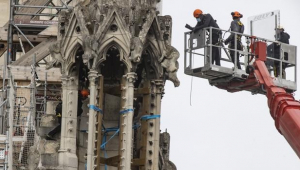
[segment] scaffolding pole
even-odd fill
[[[7,66],[10,62],[12,57],[12,50],[13,34],[12,25],[11,25],[13,22],[13,0],[10,0],[10,14],[8,28],[8,42],[7,55],[8,56],[4,57],[3,76],[2,87],[1,101],[5,101],[3,100],[5,99],[7,94],[5,86],[6,78],[6,74]],[[0,114],[1,120],[0,118],[1,124],[1,132],[0,132],[2,135],[6,131],[5,122],[4,124],[5,116],[4,118],[5,114],[4,113],[5,107],[1,107],[0,110]]]
[[[72,7],[67,5],[73,0],[69,0],[67,3],[63,2],[61,3],[64,5],[58,6],[51,6],[48,4],[52,3],[53,5],[53,0],[49,0],[45,5],[28,5],[16,4],[15,0],[10,0],[10,17],[8,27],[8,45],[7,62],[5,62],[9,64],[12,60],[13,42],[13,34],[15,28],[26,40],[30,45],[33,49],[35,47],[34,46],[23,32],[21,26],[29,26],[33,28],[41,28],[41,25],[27,24],[15,24],[14,20],[15,16],[19,15],[24,16],[30,16],[34,17],[30,19],[32,19],[37,16],[46,16],[50,17],[49,20],[51,20],[56,17],[58,16],[60,10],[67,9],[72,9]],[[41,8],[35,13],[24,13],[15,11],[15,9],[19,9],[22,8]],[[55,13],[41,13],[46,9],[55,9],[58,11]],[[6,72],[6,68],[4,68],[3,70],[4,74]],[[3,79],[3,88],[5,83],[5,79]],[[5,96],[2,96],[2,101],[4,100]],[[43,59],[43,62],[44,60],[47,64],[47,61]]]
[[[9,170],[13,169],[13,135],[13,123],[14,107],[13,108],[15,101],[15,91],[14,86],[13,77],[11,74],[9,82],[9,105],[8,128],[9,128],[8,133],[8,168]]]
[[[7,43],[7,53],[4,59],[3,70],[2,92],[0,100],[0,133],[3,134],[6,132],[7,137],[6,142],[6,151],[7,155],[5,158],[6,163],[4,167],[5,170],[13,170],[13,149],[14,121],[14,114],[15,106],[14,108],[16,94],[13,77],[10,72],[9,66],[14,58],[14,54],[13,39],[14,33],[18,36],[23,53],[25,53],[24,47],[21,41],[20,42],[21,38],[19,34],[21,34],[30,46],[34,48],[33,42],[32,44],[23,29],[20,24],[15,24],[15,19],[14,21],[16,15],[29,16],[34,16],[31,19],[35,16],[49,16],[49,20],[53,19],[53,18],[58,16],[59,12],[64,9],[71,9],[72,7],[67,6],[72,0],[65,2],[61,1],[64,5],[56,6],[50,6],[49,3],[53,4],[51,0],[47,3],[42,6],[40,5],[24,5],[18,4],[18,2],[14,0],[9,0],[9,5],[10,9],[8,26]],[[36,53],[33,57],[32,76],[30,87],[31,94],[30,95],[31,100],[29,109],[30,109],[29,117],[27,121],[26,132],[30,128],[35,128],[36,114],[36,77],[35,79],[36,71]],[[15,11],[22,8],[39,8],[41,9],[34,12],[28,13],[17,12]],[[47,89],[47,71],[46,76],[44,91],[44,105],[43,112],[46,113]],[[46,9],[54,9],[58,11],[55,13],[41,13]],[[33,24],[29,27],[41,29],[41,26]],[[25,144],[26,141],[23,141],[21,150],[24,150]],[[19,162],[22,160],[22,152],[20,152]],[[23,138],[26,138],[26,133],[24,134]],[[48,61],[42,59],[46,62]],[[25,106],[21,108],[26,108]]]
[[[15,5],[15,7],[28,8],[37,8],[52,9],[67,9],[67,7],[63,6],[41,6],[27,5]]]

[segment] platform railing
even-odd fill
[[[297,62],[296,58],[297,54],[297,47],[292,45],[287,44],[262,38],[256,37],[250,35],[238,33],[211,27],[207,27],[194,33],[190,32],[186,32],[184,38],[185,44],[184,42],[185,50],[184,57],[185,57],[184,61],[185,73],[191,75],[193,69],[201,68],[210,68],[214,67],[227,68],[232,69],[233,73],[244,72],[247,66],[252,64],[254,60],[254,51],[251,51],[250,44],[251,46],[251,41],[261,41],[267,43],[267,58],[266,65],[270,73],[270,75],[279,81],[287,81],[284,79],[287,79],[295,84],[296,84],[297,80]],[[213,47],[218,48],[219,53],[221,57],[221,67],[211,63]],[[224,41],[230,34],[234,34],[234,47],[229,48],[225,46]],[[212,42],[213,39],[212,32],[218,32],[219,40],[218,38],[218,43],[214,44]],[[239,64],[245,68],[238,69],[237,65],[237,59],[241,59],[245,59]],[[231,58],[230,53],[234,53],[235,62],[233,64]],[[238,43],[242,44],[242,50],[238,50]],[[199,67],[199,59],[201,60],[202,56],[202,61]],[[289,70],[286,75],[285,72],[286,68]],[[241,37],[239,42],[238,37]],[[276,76],[275,74],[275,70],[277,71]],[[290,71],[292,69],[294,71]]]

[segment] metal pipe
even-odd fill
[[[238,69],[237,68],[237,50],[236,52],[237,48],[237,34],[234,34],[234,39],[235,37],[234,42],[235,44],[234,51],[235,49],[234,54],[234,59],[235,57],[234,64],[234,70]]]
[[[8,169],[13,169],[13,139],[12,141],[13,135],[13,124],[14,108],[13,106],[15,102],[14,95],[15,92],[14,91],[13,77],[11,74],[9,82],[9,108],[8,125],[9,129],[8,138],[9,147],[8,154]]]
[[[12,28],[13,20],[14,16],[12,15],[14,14],[13,9],[13,0],[10,0],[10,17],[8,27],[8,36],[7,41],[8,39],[7,45],[8,43],[7,52],[7,57],[4,57],[4,61],[3,76],[2,87],[3,91],[1,96],[1,100],[2,102],[7,95],[7,93],[5,88],[6,74],[7,74],[6,72],[7,66],[10,62],[12,57],[12,53],[13,41],[13,32]],[[6,128],[4,124],[5,124],[4,121],[5,118],[4,117],[1,121],[1,126],[2,124],[1,130],[1,134],[3,134]],[[0,110],[1,111],[0,115],[3,116],[4,114],[4,108],[3,106]]]
[[[57,7],[53,2],[50,2],[50,3],[53,7]],[[56,9],[57,12],[60,12],[60,10],[56,8],[54,8],[54,9]],[[65,9],[67,9],[66,7]],[[53,8],[52,8],[53,9]]]
[[[69,6],[62,0],[60,0],[62,4],[66,7]]]
[[[226,48],[223,43],[222,41],[221,44],[223,48],[223,49],[230,61],[232,61],[231,57],[227,50],[224,49]]]
[[[43,8],[47,9],[45,8],[50,9],[67,9],[67,7],[63,6],[39,6],[25,5],[14,5],[15,7],[28,8]]]
[[[31,14],[33,13],[15,13],[15,15],[31,16],[47,16],[52,17],[53,16],[57,17],[59,15],[57,14],[43,13]]]
[[[210,48],[209,51],[210,49],[209,60],[209,65],[211,68],[212,64],[212,27],[209,28],[210,32],[209,35],[210,41],[209,39],[210,43]]]
[[[36,107],[35,102],[36,104],[35,95],[36,79],[36,64],[35,66],[36,60],[36,52],[33,57],[32,66],[32,74],[31,87],[32,87],[30,91],[31,91],[31,100],[30,105],[31,115],[31,119],[28,120],[30,120],[32,124],[30,125],[34,126],[34,123],[36,115],[35,116],[36,111],[35,109]]]
[[[204,57],[205,55],[204,60],[204,65],[208,64],[207,63],[207,56],[208,51],[207,47],[208,49],[207,45],[207,41],[205,39],[204,41]],[[208,31],[206,30],[208,29],[204,29],[204,32]]]
[[[32,89],[32,87],[28,86],[15,86],[15,88],[21,88]]]
[[[73,1],[71,0],[70,0],[66,2],[67,5],[71,2]],[[74,8],[69,6],[66,8],[70,9]],[[51,20],[55,17],[51,17],[50,20]],[[56,12],[57,15],[59,12]]]
[[[42,60],[46,63],[43,64],[47,64],[48,63],[46,59],[43,58]]]
[[[211,27],[207,27],[203,29],[209,29],[210,28],[214,30],[218,30],[231,33],[236,33],[234,34],[240,35],[246,37],[251,37],[251,35],[241,33],[235,32],[230,31],[217,28]],[[282,43],[277,41],[271,40],[264,38],[259,37],[255,37],[255,39],[258,39],[262,41],[274,42],[278,44],[282,44]],[[191,33],[189,32],[191,31],[187,32],[185,33]]]
[[[47,72],[45,72],[45,81],[44,94],[44,115],[46,113],[47,101]]]
[[[5,101],[1,103],[0,107],[1,107],[7,102],[7,98]]]
[[[25,52],[23,44],[21,38],[19,34],[19,32],[17,32],[18,37],[20,44],[23,54],[25,54]]]
[[[7,60],[5,64],[9,64],[11,62],[12,56],[13,36],[13,32],[14,16],[14,7],[13,0],[10,0],[10,16],[8,28],[8,47],[7,56]]]
[[[277,15],[275,15],[275,40],[278,40],[278,33],[277,35],[276,31],[278,27],[277,19]],[[252,21],[251,20],[251,22],[252,22]]]
[[[187,63],[186,59],[187,61],[187,51],[185,51],[184,54],[184,69],[188,68],[187,67],[186,63],[187,65]],[[187,35],[185,32],[184,37],[184,45],[185,49],[188,49],[187,44]]]
[[[52,0],[48,0],[46,3],[45,2],[43,6],[47,6],[51,3],[49,2],[52,2]],[[36,12],[34,13],[37,14],[38,14],[44,11],[44,9],[40,9]],[[33,20],[37,17],[35,16],[33,16],[32,15],[31,20]]]
[[[50,26],[50,25],[54,25],[52,24],[46,25],[32,24],[14,24],[15,26],[22,27],[31,27],[42,28],[46,28]]]
[[[17,26],[13,24],[13,25],[21,34],[27,41],[31,46],[32,47],[34,48],[35,47],[26,36],[18,27],[19,26]]]

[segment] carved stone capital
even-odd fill
[[[61,80],[62,82],[62,88],[65,89],[77,89],[78,85],[77,79],[78,81],[77,77],[73,76],[62,76]]]
[[[91,83],[95,83],[96,80],[99,76],[98,72],[94,70],[90,70],[88,74],[89,80]]]
[[[164,85],[165,85],[163,80],[155,80],[154,82],[156,86],[156,93],[162,94],[163,92],[164,94]]]
[[[62,84],[62,88],[66,88],[68,86],[68,82],[69,80],[67,76],[63,75],[61,79]]]
[[[128,73],[125,75],[125,76],[128,82],[133,84],[137,78],[137,77],[136,73],[132,72]]]

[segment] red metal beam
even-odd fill
[[[265,42],[255,42],[255,39],[253,37],[251,48],[254,53],[253,57],[255,60],[253,65],[254,69],[252,73],[250,73],[248,78],[245,82],[235,81],[224,84],[215,86],[219,88],[227,90],[229,92],[236,92],[246,90],[253,90],[258,89],[263,87],[266,91],[266,95],[268,99],[268,105],[270,109],[270,113],[275,121],[275,125],[278,130],[286,139],[300,159],[300,102],[294,99],[293,95],[285,91],[285,89],[275,86],[272,78],[269,73],[265,64],[266,58],[266,48],[267,46]]]
[[[257,48],[256,57],[254,64],[255,70],[255,74],[259,81],[259,83],[263,85],[267,92],[268,103],[270,110],[271,115],[275,121],[275,125],[279,132],[283,135],[294,150],[300,159],[300,102],[294,99],[293,95],[288,93],[282,88],[275,86],[271,77],[266,67],[264,62],[266,58],[266,53],[265,55],[266,47],[266,43],[262,42],[254,42],[254,44]],[[259,51],[263,49],[263,52]]]

